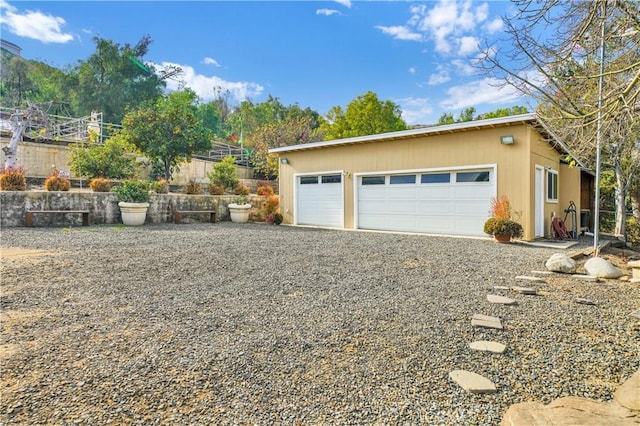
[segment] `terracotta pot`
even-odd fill
[[[499,234],[501,235],[495,234],[497,235],[494,235],[495,240],[500,243],[509,243],[511,239],[511,235],[509,234]]]

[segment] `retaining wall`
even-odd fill
[[[0,191],[0,227],[9,227],[24,226],[24,218],[26,210],[90,210],[91,224],[115,224],[122,223],[116,193],[102,193],[87,191]],[[232,202],[234,195],[211,196],[213,195],[159,194],[151,193],[149,202],[150,204],[145,223],[173,223],[175,210],[217,210],[217,220],[230,220],[227,205]],[[34,226],[80,226],[82,223],[80,214],[70,214],[66,215],[34,215]],[[251,195],[246,198],[252,205],[250,221],[263,221],[264,217],[260,211],[266,200],[264,196]],[[183,218],[183,223],[198,222],[203,222],[209,219],[207,215],[188,215]]]

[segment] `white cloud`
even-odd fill
[[[322,15],[329,16],[336,14],[342,14],[337,10],[333,9],[329,9],[323,8],[325,9],[320,9],[316,10],[316,14],[318,15]]]
[[[408,28],[404,26],[393,26],[389,27],[381,26],[375,26],[375,28],[381,30],[384,34],[391,35],[395,39],[401,40],[422,41],[422,35],[418,33],[412,31]]]
[[[415,74],[416,72],[416,68],[414,67],[410,67],[408,70],[409,73],[411,74]]]
[[[442,84],[451,80],[451,78],[449,74],[446,70],[442,69],[438,72],[430,75],[429,79],[427,83],[429,86],[433,86]]]
[[[459,74],[468,76],[473,75],[478,73],[478,69],[474,67],[468,62],[464,60],[459,59],[455,59],[451,61],[451,63]]]
[[[214,88],[220,88],[223,90],[228,90],[233,98],[238,102],[261,95],[264,91],[264,87],[257,83],[249,82],[232,82],[224,80],[216,76],[208,76],[196,73],[193,67],[169,62],[162,62],[162,64],[153,64],[157,69],[162,69],[168,66],[178,66],[184,71],[179,77],[181,81],[167,80],[167,89],[170,91],[180,90],[183,85],[193,90],[201,98],[206,101],[214,99]]]
[[[62,27],[67,23],[63,18],[54,16],[37,11],[28,10],[22,13],[5,1],[2,1],[1,6],[3,11],[0,17],[0,23],[7,26],[10,32],[18,36],[34,39],[42,42],[46,44],[51,43],[66,43],[74,39],[73,35],[63,32]]]
[[[483,28],[490,34],[492,34],[496,33],[500,31],[504,28],[504,23],[502,19],[503,18],[496,18],[486,23]]]
[[[410,97],[393,101],[399,105],[402,111],[402,119],[408,124],[424,124],[429,122],[429,117],[434,111],[428,98],[414,98]]]
[[[501,86],[502,81],[494,78],[485,78],[483,79],[452,87],[447,90],[447,98],[441,102],[440,106],[446,110],[454,110],[472,106],[477,107],[483,104],[507,104],[522,98],[524,95],[512,86]]]
[[[349,0],[335,0],[336,2],[337,3],[342,5],[348,8],[351,8],[351,1]]]
[[[210,57],[206,57],[203,59],[203,63],[209,65],[213,65],[217,67],[220,67],[220,64],[214,59]]]
[[[468,36],[464,36],[459,39],[459,47],[458,54],[461,56],[465,56],[469,55],[478,51],[479,42],[476,37]]]

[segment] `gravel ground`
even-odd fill
[[[0,423],[5,424],[406,424],[497,424],[510,404],[534,399],[545,403],[569,394],[608,402],[618,385],[639,369],[640,322],[628,314],[638,307],[638,285],[619,281],[588,283],[555,276],[538,286],[540,296],[525,296],[492,289],[496,286],[524,285],[513,278],[544,268],[544,261],[557,250],[479,240],[222,223],[215,224],[149,225],[139,228],[104,226],[66,228],[2,229],[2,326]],[[454,368],[479,372],[496,383],[499,392],[490,396],[468,394],[447,377]],[[475,313],[501,316],[506,330],[471,329],[470,318]],[[468,349],[473,340],[496,340],[508,345],[505,355],[493,355]],[[508,295],[518,300],[518,306],[491,305],[485,300],[488,293]],[[575,296],[596,300],[597,307],[573,303]]]

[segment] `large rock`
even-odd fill
[[[614,266],[606,260],[598,257],[595,257],[590,259],[585,263],[584,268],[588,275],[603,278],[616,279],[624,275],[622,271]]]
[[[502,419],[501,426],[538,426],[561,425],[600,426],[604,425],[629,426],[638,426],[639,418],[638,413],[627,409],[615,403],[604,403],[577,397],[566,397],[555,400],[547,406],[534,402],[528,402],[512,405],[505,413]]]
[[[632,410],[640,412],[640,369],[630,378],[618,388],[614,395],[614,401],[623,407]]]
[[[577,397],[566,397],[557,399],[546,406],[536,402],[529,402],[514,404],[505,412],[501,422],[501,426],[532,426],[565,425],[597,426],[604,425],[631,426],[640,424],[640,370],[618,388],[611,403],[605,403]]]
[[[564,254],[560,253],[555,253],[546,261],[545,266],[549,271],[557,272],[566,273],[572,274],[576,272],[577,266],[576,261],[570,257]]]

